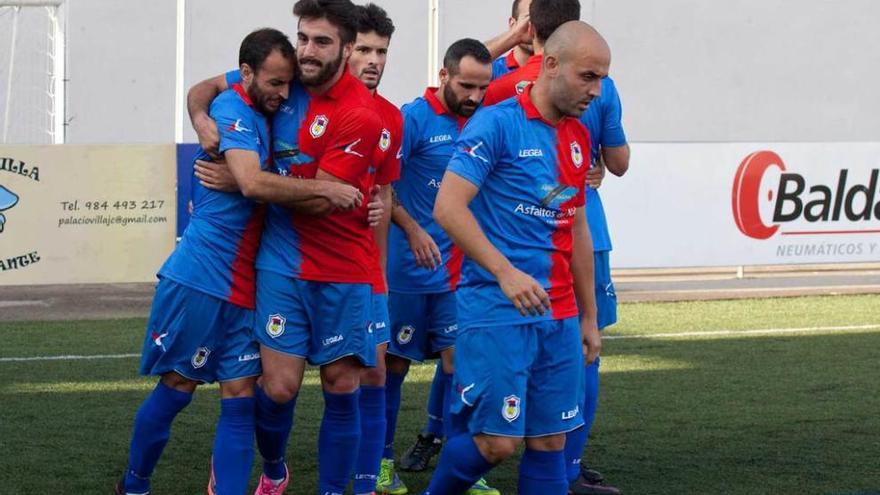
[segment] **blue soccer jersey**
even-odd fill
[[[493,61],[492,68],[492,81],[520,67],[518,62],[515,57],[513,50],[511,50],[505,55],[499,57]]]
[[[589,160],[585,153],[590,149],[590,137],[586,128],[574,118],[565,118],[555,126],[543,119],[530,99],[530,86],[521,95],[477,112],[463,130],[447,170],[475,184],[481,190],[471,203],[470,208],[490,242],[517,268],[534,277],[547,291],[551,300],[551,311],[544,315],[523,317],[503,293],[494,277],[472,260],[465,258],[458,290],[460,328],[531,323],[551,319],[563,319],[577,315],[570,264],[572,249],[572,227],[577,209],[585,204],[585,181]]]
[[[614,83],[610,77],[606,77],[601,82],[601,96],[592,101],[581,117],[581,122],[588,128],[592,140],[591,153],[591,165],[596,163],[599,158],[600,147],[617,147],[627,145],[627,140],[621,122],[621,105],[619,96]],[[612,246],[604,210],[599,193],[596,189],[588,187],[586,192],[587,200],[586,210],[593,242],[593,251],[610,251]]]
[[[459,135],[464,119],[447,112],[435,94],[436,88],[428,88],[423,96],[404,106],[402,110],[404,118],[404,135],[401,150],[401,178],[393,187],[401,203],[413,219],[431,236],[441,252],[442,266],[434,272],[417,265],[404,232],[397,226],[392,224],[389,234],[388,277],[390,290],[396,292],[430,294],[454,290],[460,277],[462,255],[439,225],[433,220],[433,206],[444,173],[454,150],[454,144]]]
[[[263,224],[264,207],[237,192],[231,193],[209,190],[193,179],[192,184],[193,212],[190,222],[178,246],[159,271],[160,276],[245,308],[254,309],[254,264]],[[245,90],[237,84],[214,99],[209,114],[216,121],[220,138],[219,150],[221,154],[232,149],[248,150],[258,153],[262,169],[267,170],[271,162],[268,120],[254,108]],[[210,160],[212,159],[201,149],[195,159]]]

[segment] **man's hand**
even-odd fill
[[[529,25],[530,17],[527,11],[521,14],[517,20],[510,28],[511,35],[516,44],[516,45],[523,44],[531,44],[533,40],[529,33]]]
[[[435,270],[442,262],[441,252],[432,237],[423,229],[417,225],[406,232],[408,242],[413,253],[418,266],[428,269]]]
[[[327,181],[322,181],[323,185],[321,189],[320,196],[328,200],[335,210],[349,210],[360,207],[363,203],[364,198],[362,193],[355,187],[346,183]]]
[[[368,215],[367,220],[370,227],[374,227],[378,226],[385,212],[385,206],[380,197],[381,187],[377,185],[373,185],[370,191],[370,200],[367,205],[368,209]]]
[[[601,185],[606,173],[606,168],[602,159],[600,157],[595,163],[587,172],[587,185],[593,189],[598,189]]]
[[[534,278],[512,266],[499,274],[497,279],[502,290],[520,312],[523,316],[534,315],[542,315],[549,311],[551,303],[549,296],[543,288]]]
[[[584,356],[587,365],[592,364],[599,355],[602,347],[601,336],[597,326],[595,317],[584,317],[581,321],[581,336]]]
[[[193,119],[193,126],[198,138],[200,146],[207,154],[213,158],[219,158],[219,135],[216,122],[206,114]]]
[[[225,160],[218,160],[214,162],[209,162],[201,160],[196,160],[194,167],[195,171],[195,175],[202,185],[210,189],[225,192],[234,192],[239,191],[239,187]]]

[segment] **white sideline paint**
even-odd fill
[[[140,354],[112,354],[108,355],[70,355],[48,356],[20,357],[6,357],[0,358],[0,363],[5,362],[23,362],[46,361],[57,361],[80,360],[94,360],[117,359],[125,359],[129,358],[140,357]]]
[[[678,338],[691,337],[714,336],[762,335],[793,334],[803,333],[853,332],[876,329],[880,329],[880,324],[867,324],[869,325],[813,327],[736,330],[725,330],[693,332],[666,333],[635,335],[625,335],[603,336],[603,340],[648,339]]]
[[[880,329],[880,324],[869,324],[865,325],[788,328],[738,330],[726,330],[695,332],[663,333],[653,334],[604,336],[602,340],[655,339],[716,336],[767,335],[809,333],[822,333],[835,332],[844,333]],[[71,355],[49,356],[19,357],[0,357],[0,363],[9,362],[60,361],[77,360],[90,360],[123,359],[140,357],[140,354],[111,354],[109,355]]]

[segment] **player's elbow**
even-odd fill
[[[248,199],[257,200],[261,200],[261,190],[259,186],[255,180],[243,180],[238,182],[239,189],[242,195]]]
[[[444,230],[448,231],[451,223],[451,218],[454,213],[454,208],[449,199],[445,197],[438,195],[433,210],[433,218]]]
[[[618,163],[613,164],[609,163],[606,164],[608,170],[613,174],[618,177],[622,177],[628,170],[629,165],[629,161],[625,160]]]

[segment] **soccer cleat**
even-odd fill
[[[285,478],[277,485],[264,474],[261,474],[257,487],[253,495],[281,495],[289,484],[290,478],[290,473],[285,463]]]
[[[577,479],[570,484],[568,493],[571,495],[618,495],[622,492],[616,487],[606,484],[604,477],[600,472],[589,468],[581,464],[581,470]]]
[[[484,478],[481,478],[469,489],[464,493],[467,495],[501,495],[501,492],[497,489],[490,487]]]
[[[439,453],[442,447],[442,441],[438,438],[431,434],[425,435],[419,434],[415,443],[404,454],[400,460],[399,466],[402,471],[415,472],[427,470],[430,460]]]
[[[150,491],[143,493],[126,492],[124,488],[124,478],[118,481],[115,486],[114,491],[115,495],[151,495]]]
[[[395,470],[393,460],[382,458],[380,466],[380,470],[377,481],[376,492],[381,495],[404,495],[408,493],[408,489],[398,476]]]

